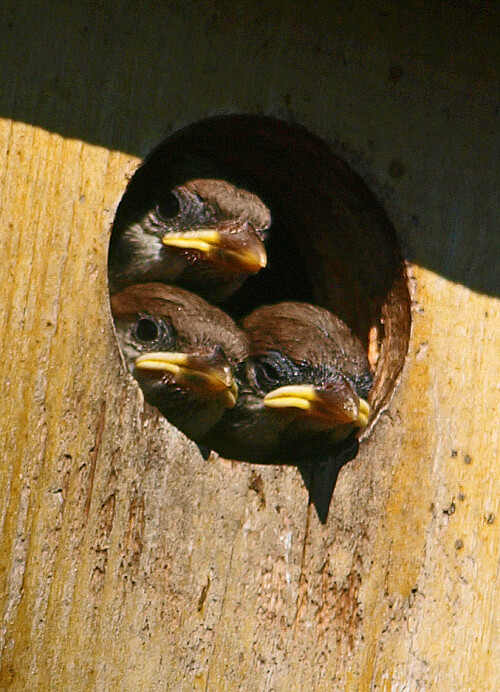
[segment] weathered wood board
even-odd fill
[[[3,74],[0,101],[0,219],[2,311],[0,509],[1,689],[24,690],[494,690],[500,686],[499,506],[500,294],[498,61],[492,55],[499,28],[492,4],[451,3],[441,7],[415,0],[409,3],[326,3],[308,9],[305,3],[273,3],[264,10],[258,3],[51,3],[3,3],[0,62]],[[295,120],[326,139],[362,175],[382,201],[399,234],[414,277],[413,329],[407,366],[395,397],[356,459],[342,469],[325,527],[307,505],[307,494],[297,469],[246,465],[201,457],[196,446],[148,409],[120,361],[112,329],[105,277],[110,224],[129,175],[150,148],[175,128],[216,112],[261,112]]]

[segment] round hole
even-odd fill
[[[383,209],[362,179],[331,151],[327,143],[299,126],[263,116],[231,115],[207,119],[184,128],[161,143],[148,157],[132,178],[117,210],[110,246],[110,264],[117,260],[113,256],[113,237],[157,205],[161,194],[194,178],[222,178],[259,196],[271,211],[273,220],[268,241],[268,267],[252,277],[221,307],[238,319],[258,305],[285,300],[304,300],[327,308],[347,323],[366,348],[375,381],[368,398],[374,414],[369,428],[362,431],[360,437],[367,437],[382,410],[386,408],[403,368],[408,348],[411,322],[407,267],[400,251],[395,231]]]

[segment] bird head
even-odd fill
[[[266,266],[267,258],[264,242],[271,220],[270,212],[258,197],[223,180],[209,179],[195,179],[173,188],[160,191],[149,209],[139,218],[128,225],[113,239],[110,254],[110,286],[112,292],[129,284],[147,281],[159,281],[175,284],[196,292],[214,303],[220,302],[233,293],[248,276],[256,273]]]
[[[211,433],[212,446],[225,456],[259,462],[282,461],[294,462],[309,457],[327,453],[357,429],[366,426],[371,410],[365,398],[371,385],[371,377],[366,356],[361,345],[344,323],[325,309],[303,303],[288,302],[257,309],[243,321],[243,327],[249,340],[249,356],[238,372],[240,396],[235,407],[226,413]]]
[[[233,372],[247,354],[247,344],[245,336],[225,313],[186,290],[161,284],[150,283],[131,286],[111,297],[111,304],[119,343],[128,368],[142,388],[146,401],[159,409],[166,418],[193,440],[199,441],[227,409],[234,407],[239,393]]]

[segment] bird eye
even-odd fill
[[[278,363],[274,362],[272,358],[268,358],[257,363],[255,363],[255,379],[260,389],[267,392],[280,386],[283,375]]]
[[[265,354],[249,361],[249,367],[247,371],[247,375],[257,388],[262,392],[267,393],[282,386],[294,384],[300,384],[304,378],[304,367],[292,361],[285,355],[277,351],[270,351]]]
[[[156,212],[158,216],[161,220],[168,220],[177,215],[179,211],[180,207],[179,202],[177,198],[172,192],[167,192],[157,206],[156,208]]]
[[[148,342],[157,341],[159,334],[159,327],[155,321],[146,317],[144,317],[139,319],[136,325],[135,331],[135,335],[138,340],[142,342]]]

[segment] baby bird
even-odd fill
[[[271,212],[258,197],[223,180],[211,179],[193,179],[170,189],[148,192],[148,197],[138,202],[138,210],[127,207],[126,192],[118,210],[110,242],[109,259],[109,286],[112,294],[134,283],[159,282],[174,284],[195,292],[214,304],[220,303],[235,292],[248,277],[266,266],[267,259],[264,241],[271,222]]]
[[[371,411],[366,400],[372,381],[367,358],[361,344],[344,323],[327,310],[306,303],[284,302],[258,308],[243,321],[243,328],[249,340],[249,356],[237,371],[239,397],[235,406],[224,414],[203,439],[203,443],[228,458],[258,463],[282,463],[299,464],[305,460],[323,457],[334,452],[336,447],[357,429],[366,426]]]
[[[111,303],[118,340],[128,368],[141,386],[146,401],[157,408],[172,423],[194,441],[200,441],[227,410],[235,406],[238,395],[234,374],[236,367],[245,359],[248,349],[247,340],[244,334],[225,313],[184,289],[157,283],[133,285],[112,296]]]

